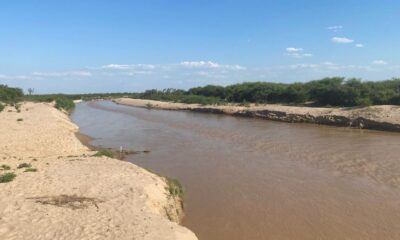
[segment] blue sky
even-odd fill
[[[21,1],[0,1],[0,83],[25,88],[34,87],[38,93],[62,92],[69,93],[92,92],[140,91],[151,88],[185,88],[208,84],[224,85],[246,81],[290,82],[311,80],[329,76],[357,77],[367,80],[376,80],[400,77],[400,1],[390,0],[339,0],[333,1],[323,0],[227,1],[175,1],[171,0],[121,1],[89,1]]]

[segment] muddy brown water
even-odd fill
[[[143,150],[150,150],[150,154],[137,154],[129,157],[129,161],[163,175],[172,176],[180,180],[185,188],[186,215],[183,224],[196,233],[200,240],[227,240],[260,239],[283,240],[344,239],[359,240],[378,239],[383,240],[400,239],[400,133],[370,131],[303,124],[290,124],[257,119],[200,113],[154,110],[118,105],[108,101],[79,103],[71,116],[79,126],[82,133],[92,137],[91,144],[97,146]]]

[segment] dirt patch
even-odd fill
[[[91,206],[96,206],[94,207],[99,208],[97,204],[103,202],[100,200],[95,198],[85,197],[74,195],[60,195],[58,196],[50,196],[36,197],[26,198],[33,200],[37,203],[43,204],[46,205],[53,205],[53,206],[69,208],[74,210],[79,209],[83,209],[87,208]]]

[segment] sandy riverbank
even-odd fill
[[[162,178],[130,163],[104,157],[93,157],[93,152],[83,145],[74,134],[79,130],[69,119],[67,115],[57,110],[48,104],[36,103],[26,103],[21,106],[21,113],[9,107],[0,113],[0,165],[8,165],[11,170],[0,170],[0,174],[14,172],[17,176],[12,182],[0,183],[0,239],[166,239],[197,239],[191,231],[168,219],[178,219],[178,216],[173,216],[178,207],[166,189],[166,184]],[[26,168],[16,168],[22,163],[31,164],[38,172],[25,172]]]
[[[320,124],[347,127],[354,127],[368,129],[391,131],[400,131],[400,106],[385,105],[360,108],[331,108],[291,106],[287,106],[275,104],[260,104],[258,105],[252,104],[248,107],[233,105],[223,105],[219,106],[213,105],[205,105],[165,102],[140,99],[121,98],[115,100],[116,103],[139,107],[148,107],[169,110],[184,110],[200,112],[220,113],[240,116],[255,117],[278,121]]]

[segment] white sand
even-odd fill
[[[26,103],[22,105],[20,113],[9,107],[0,113],[0,165],[5,164],[10,166],[12,170],[0,170],[0,175],[12,171],[18,175],[11,183],[0,183],[0,240],[17,239],[126,239],[198,239],[192,232],[174,222],[168,220],[166,209],[171,213],[175,211],[175,203],[166,190],[166,185],[162,178],[153,174],[130,163],[103,157],[90,157],[94,154],[79,142],[75,135],[78,129],[65,114],[53,108],[50,104]],[[30,163],[38,172],[26,172],[16,167],[22,163]],[[70,200],[77,197],[85,197],[90,199],[72,202],[64,202],[63,195],[68,195]],[[17,121],[20,117],[24,121]]]

